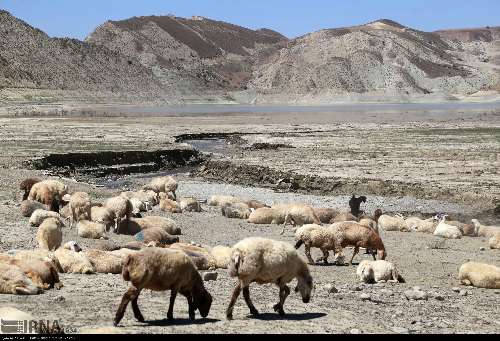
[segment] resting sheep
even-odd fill
[[[300,227],[296,230],[295,237],[296,243],[295,248],[299,249],[303,243],[305,246],[305,253],[310,265],[314,265],[315,263],[310,252],[311,247],[319,248],[323,253],[323,257],[317,260],[317,262],[324,261],[325,264],[328,264],[329,250],[338,251],[340,247],[335,236],[332,231],[319,225],[311,224]]]
[[[458,227],[451,225],[445,223],[446,219],[446,216],[442,216],[442,217],[433,234],[435,236],[436,236],[448,239],[461,239],[462,235],[462,234]]]
[[[27,199],[37,201],[47,206],[47,209],[53,211],[58,212],[62,199],[67,193],[68,189],[66,185],[59,181],[55,180],[46,180],[34,184],[31,189]]]
[[[475,227],[477,237],[481,237],[486,238],[490,238],[494,237],[497,233],[500,233],[500,227],[498,226],[486,226],[481,224],[481,223],[476,219],[471,220],[471,221]]]
[[[232,252],[232,248],[231,247],[223,246],[214,246],[210,251],[210,253],[215,260],[215,262],[216,268],[227,269],[230,261],[230,257]]]
[[[64,273],[83,274],[95,274],[95,269],[88,258],[83,252],[79,252],[75,251],[75,248],[82,250],[78,246],[71,242],[65,244],[64,247],[57,249],[54,253],[58,260],[61,265],[62,269]]]
[[[1,262],[0,263],[0,294],[27,295],[35,295],[39,294],[43,292],[42,288],[41,288],[34,283],[25,274],[19,267]]]
[[[22,201],[20,206],[21,214],[24,217],[30,217],[33,213],[35,210],[40,209],[45,210],[45,206],[43,204],[36,201],[27,200],[23,200],[25,201]]]
[[[331,208],[314,208],[314,211],[316,215],[323,224],[328,224],[340,213],[339,210]]]
[[[210,198],[208,202],[209,206],[223,206],[227,204],[230,204],[243,202],[244,201],[240,198],[232,196],[216,195],[215,195]]]
[[[114,228],[116,233],[119,225],[122,221],[129,222],[133,207],[129,199],[119,196],[115,197],[109,199],[105,201],[104,207],[112,211],[114,214],[115,227]]]
[[[245,203],[251,209],[255,209],[255,210],[260,208],[269,207],[265,203],[255,200],[249,200],[242,203]]]
[[[181,198],[180,201],[180,207],[183,212],[202,212],[201,204],[200,203],[196,198]]]
[[[133,219],[133,221],[138,223],[141,227],[142,230],[152,227],[157,227],[162,229],[166,232],[172,235],[181,235],[182,233],[181,228],[177,226],[176,222],[173,220],[168,218],[155,216],[148,216],[143,218],[137,219]]]
[[[114,253],[94,249],[90,249],[83,252],[83,253],[88,259],[94,268],[96,273],[100,273],[109,274],[107,273],[116,274],[120,274],[122,271],[123,261],[122,257],[112,254]]]
[[[488,244],[489,242],[489,247],[492,249],[499,249],[500,251],[500,232],[494,236],[490,238]]]
[[[138,232],[135,236],[135,240],[145,243],[156,242],[162,245],[168,245],[179,242],[179,236],[173,236],[167,233],[164,229],[157,227],[151,227]]]
[[[49,218],[54,218],[60,220],[62,224],[62,220],[60,214],[56,212],[44,210],[42,209],[36,209],[32,214],[29,220],[30,225],[33,226],[37,227],[41,225],[44,221],[45,220]]]
[[[173,310],[176,297],[179,292],[188,299],[189,313],[190,320],[195,320],[195,311],[198,309],[203,318],[208,316],[212,302],[212,297],[209,292],[205,289],[203,281],[195,266],[189,257],[182,252],[167,249],[153,248],[147,248],[137,253],[128,256],[124,264],[122,274],[124,280],[130,282],[131,285],[123,297],[114,320],[114,325],[117,326],[123,318],[127,305],[131,301],[135,318],[140,322],[144,322],[144,318],[140,311],[138,304],[138,297],[143,289],[149,289],[155,291],[162,291],[171,290],[170,300],[170,304],[167,315],[168,320],[173,320]]]
[[[27,200],[32,187],[37,183],[41,182],[42,180],[38,178],[34,177],[30,177],[30,178],[25,179],[21,182],[19,187],[22,192],[23,190],[23,196],[22,200],[24,201]]]
[[[381,228],[385,231],[394,231],[407,232],[411,232],[411,229],[408,228],[403,217],[401,215],[397,215],[394,217],[387,215],[383,215],[378,219],[378,224],[379,228]]]
[[[151,180],[149,184],[143,186],[143,190],[148,191],[153,191],[157,193],[171,193],[173,194],[173,198],[176,199],[176,191],[178,187],[177,181],[172,177],[171,176],[168,176],[164,177],[158,177]]]
[[[92,208],[91,206],[91,221],[105,225],[107,227],[114,223],[115,219],[115,214],[111,209],[104,207],[93,206]]]
[[[395,266],[391,263],[384,260],[371,261],[367,260],[363,260],[359,265],[356,272],[360,280],[365,283],[370,284],[378,283],[382,281],[390,282],[394,282],[405,283],[404,279],[399,273]]]
[[[79,237],[87,239],[107,239],[106,230],[106,226],[102,224],[86,220],[80,220],[76,226]]]
[[[271,207],[284,211],[285,215],[285,220],[281,234],[284,234],[286,225],[292,222],[294,226],[302,226],[306,224],[315,224],[319,225],[322,223],[316,215],[313,208],[310,206],[302,204],[290,204],[288,205],[279,205]]]
[[[265,207],[267,208],[261,208],[257,209],[251,213],[247,221],[254,224],[283,224],[285,220],[285,213],[281,210]]]
[[[279,298],[279,302],[274,306],[274,310],[282,316],[285,314],[283,307],[285,301],[290,292],[290,288],[286,285],[296,277],[298,282],[295,292],[300,291],[303,302],[307,303],[310,301],[313,284],[313,280],[311,276],[306,262],[300,258],[293,246],[285,242],[277,241],[261,238],[247,238],[233,246],[228,268],[230,276],[238,278],[238,283],[234,290],[231,300],[226,312],[227,319],[231,320],[233,317],[233,309],[237,299],[242,289],[245,301],[250,310],[251,314],[255,316],[259,314],[251,301],[249,287],[251,283],[255,282],[259,284],[275,283],[280,289]]]
[[[0,262],[16,266],[22,270],[36,285],[44,289],[48,289],[55,288],[59,289],[63,286],[59,279],[58,270],[49,259],[38,259],[34,257],[28,257],[24,258],[16,257],[0,254]]]
[[[426,233],[433,234],[438,224],[439,223],[434,220],[436,219],[431,218],[424,220],[417,217],[410,217],[405,220],[405,223],[406,227],[412,231],[423,233]]]
[[[62,229],[62,224],[60,220],[55,218],[49,218],[45,219],[38,229],[36,237],[38,244],[39,248],[46,250],[53,251],[61,246],[63,234]]]
[[[459,272],[458,279],[460,280],[461,284],[470,286],[471,285],[475,287],[490,289],[500,289],[500,268],[496,266],[482,263],[469,262],[464,264],[460,267]]]
[[[221,211],[222,215],[228,218],[237,219],[249,219],[250,216],[252,212],[248,205],[244,203],[235,203],[231,204],[227,204],[221,207]]]
[[[334,216],[334,218],[329,222],[330,224],[335,223],[349,221],[353,221],[357,222],[358,220],[359,219],[350,212],[344,211],[345,212],[341,212]]]
[[[181,207],[178,202],[167,198],[162,198],[160,201],[159,208],[160,206],[160,210],[167,212],[174,213],[182,213],[182,211]]]

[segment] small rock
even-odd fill
[[[212,272],[205,272],[203,275],[204,282],[205,281],[216,281],[218,277],[218,273],[214,271],[210,271]]]
[[[350,332],[350,334],[361,334],[361,331],[358,329],[351,329]]]
[[[469,293],[465,290],[461,290],[459,293],[460,296],[467,296],[468,294]]]
[[[360,299],[363,301],[367,301],[371,300],[371,295],[364,293],[360,295]]]
[[[339,292],[339,291],[334,285],[330,284],[325,287],[326,291],[330,294],[335,294]]]
[[[409,332],[410,331],[406,328],[400,327],[393,327],[392,330],[394,333],[401,334],[408,334]]]
[[[52,301],[54,302],[58,302],[60,303],[65,301],[65,297],[61,296],[57,296],[53,298]]]
[[[419,290],[421,291],[415,290],[408,290],[404,292],[404,294],[408,300],[426,300],[428,299],[428,295],[426,292]]]
[[[452,291],[459,293],[461,290],[459,287],[454,287],[453,286]]]
[[[480,251],[486,251],[486,248],[484,247],[480,247]]]
[[[355,286],[350,289],[353,291],[361,291],[365,288],[362,286]]]

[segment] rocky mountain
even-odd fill
[[[500,27],[487,27],[483,28],[463,29],[445,30],[441,30],[434,32],[445,39],[451,40],[455,40],[465,42],[474,42],[478,41],[487,42],[492,42],[496,40],[500,40]]]
[[[152,70],[164,86],[191,89],[195,86],[198,90],[207,89],[243,89],[251,76],[253,57],[257,52],[267,48],[271,48],[277,43],[288,40],[283,35],[268,29],[252,30],[220,21],[216,21],[201,17],[193,17],[189,19],[172,16],[149,16],[145,17],[135,17],[121,21],[109,21],[98,27],[85,41],[106,47],[111,50],[136,59],[144,66]]]
[[[63,39],[51,38],[43,32],[14,17],[7,12],[0,10],[0,88],[48,89],[67,90],[87,90],[93,92],[100,92],[142,94],[146,96],[162,94],[163,90],[152,72],[136,61],[100,46],[73,39]]]

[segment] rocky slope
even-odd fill
[[[146,68],[130,58],[120,55],[105,48],[73,39],[59,39],[51,38],[43,32],[10,15],[7,11],[0,11],[0,88],[8,88],[70,90],[97,92],[140,94],[147,96],[162,94],[162,90],[159,83],[151,72]]]

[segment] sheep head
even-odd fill
[[[195,287],[193,291],[193,301],[195,308],[195,310],[198,309],[202,317],[205,318],[208,316],[211,306],[213,300],[211,294],[204,288],[203,284],[200,285]],[[201,282],[201,277],[200,280]]]
[[[300,292],[302,299],[303,303],[309,303],[311,298],[311,295],[313,287],[313,280],[308,270],[304,272],[297,277],[297,285],[295,289],[295,292]]]

